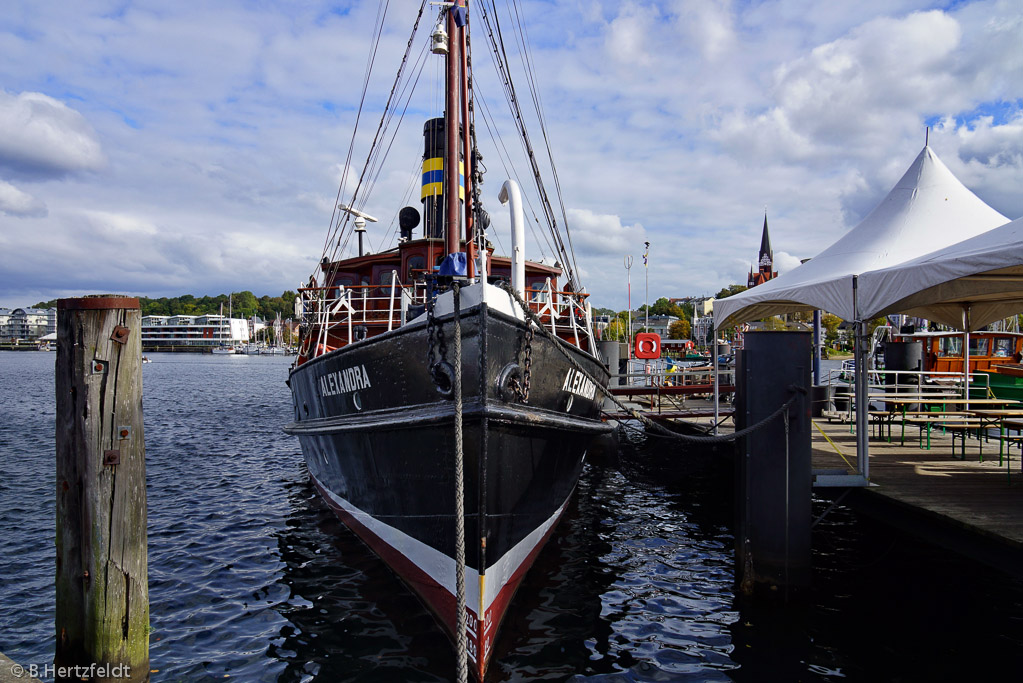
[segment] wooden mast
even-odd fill
[[[460,36],[453,12],[449,10],[446,18],[448,35],[450,36],[448,53],[446,57],[446,79],[445,90],[446,100],[444,116],[446,137],[444,167],[445,227],[445,243],[447,254],[452,254],[460,251],[459,210],[459,194],[460,190],[459,173],[459,96],[460,84],[459,69],[461,60],[460,53],[461,40],[455,37]]]
[[[462,146],[463,152],[465,195],[464,218],[464,232],[467,256],[467,277],[474,278],[476,245],[473,239],[473,161],[474,157],[471,144],[471,137],[469,109],[468,62],[468,23],[460,29],[459,42],[461,53],[460,65],[461,73],[461,115],[464,128]]]

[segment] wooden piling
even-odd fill
[[[56,651],[54,661],[57,671],[91,666],[90,681],[147,681],[149,677],[149,604],[148,599],[145,456],[142,404],[141,351],[141,318],[138,298],[104,296],[58,300],[56,376]]]

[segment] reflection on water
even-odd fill
[[[755,604],[734,596],[731,475],[726,445],[715,452],[681,448],[672,442],[627,430],[614,466],[587,465],[572,505],[514,599],[496,645],[489,681],[651,681],[978,680],[1023,664],[1023,587],[1018,581],[917,541],[837,507],[814,531],[814,585],[797,601]],[[330,513],[308,481],[296,441],[279,431],[291,412],[285,381],[289,359],[269,357],[205,357],[156,354],[143,368],[149,502],[149,556],[153,681],[450,681],[456,662],[450,643],[418,600]],[[25,664],[50,662],[53,654],[53,354],[0,352],[0,453],[0,650]]]

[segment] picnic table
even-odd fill
[[[896,417],[901,418],[902,431],[899,443],[904,444],[905,427],[907,423],[919,426],[921,430],[921,447],[923,447],[923,435],[926,429],[927,442],[926,449],[930,448],[931,430],[935,425],[953,433],[953,449],[956,434],[962,433],[963,441],[963,450],[965,454],[965,435],[972,428],[981,429],[982,421],[973,405],[990,410],[998,406],[1019,406],[1020,402],[1014,399],[984,398],[966,398],[948,395],[924,397],[918,394],[874,394],[871,399],[885,402],[889,409],[882,411],[868,411],[870,415],[878,420],[879,437],[883,433],[884,427],[888,427],[888,440],[891,441],[891,425]],[[909,410],[909,406],[919,406],[918,410]]]
[[[1008,463],[1009,470],[1011,470],[1011,463],[1006,443],[1023,443],[1023,406],[1017,408],[973,410],[969,411],[981,422],[979,432],[997,426],[999,431],[998,437],[999,443],[999,466]],[[980,450],[980,460],[983,461],[982,444]],[[1009,434],[1013,430],[1017,431],[1015,435]],[[1023,471],[1023,463],[1021,463],[1021,471]],[[1011,480],[1011,471],[1008,471]]]

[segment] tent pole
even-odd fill
[[[856,428],[857,466],[858,472],[865,481],[869,481],[869,436],[868,413],[869,406],[868,375],[867,332],[867,324],[860,319],[858,300],[858,277],[853,275],[853,305],[855,317],[854,325],[855,329],[854,361],[855,365],[855,386],[854,391],[856,410]]]
[[[719,409],[720,401],[720,382],[718,352],[718,340],[715,327],[712,351],[713,383],[714,405],[714,425],[713,434],[718,436]]]
[[[869,357],[866,348],[868,341],[866,332],[867,326],[865,322],[860,321],[855,323],[856,327],[855,362],[856,376],[856,385],[854,391],[856,403],[856,424],[857,466],[859,473],[865,480],[869,480],[868,442],[869,438],[868,411],[869,407],[868,366]]]
[[[965,411],[970,409],[969,403],[970,377],[969,367],[970,361],[970,348],[969,350],[971,320],[970,321],[971,305],[965,302],[962,307],[963,325],[964,335],[963,335],[964,387]]]
[[[813,342],[814,346],[813,357],[813,385],[821,385],[821,369],[820,365],[822,354],[822,337],[821,333],[822,317],[822,312],[819,308],[813,311]]]

